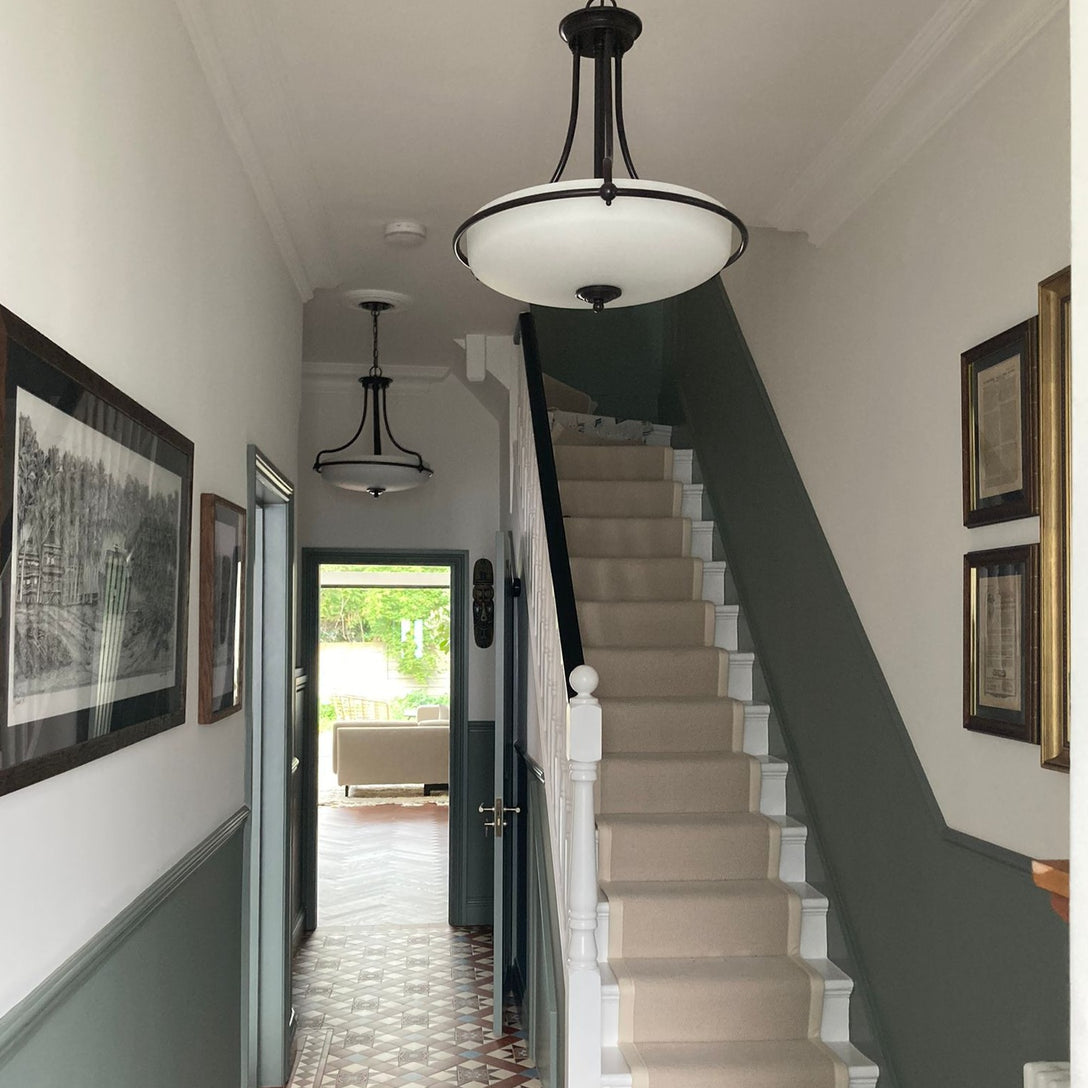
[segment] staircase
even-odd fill
[[[598,671],[604,747],[598,790],[599,947],[604,993],[602,1084],[652,1088],[872,1088],[879,1071],[848,1042],[851,980],[826,958],[826,899],[805,882],[805,827],[785,815],[786,765],[767,756],[768,706],[752,703],[753,655],[737,649],[738,609],[725,603],[725,563],[713,558],[713,523],[703,519],[702,485],[692,482],[692,453],[660,446],[558,445],[554,449],[585,660]]]

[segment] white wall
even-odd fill
[[[0,239],[0,301],[195,442],[194,496],[212,490],[240,503],[246,499],[246,442],[255,441],[288,473],[295,471],[302,308],[224,130],[172,0],[57,0],[45,5],[4,4],[0,44]],[[244,723],[240,713],[214,726],[197,726],[197,535],[194,530],[190,582],[187,723],[77,769],[1,798],[0,1013],[10,1007],[243,803]]]
[[[405,446],[419,451],[434,470],[434,477],[418,489],[385,495],[377,499],[331,486],[309,469],[318,450],[345,443],[359,424],[363,392],[353,379],[305,381],[300,439],[299,536],[301,547],[334,547],[368,549],[461,549],[469,551],[469,578],[473,562],[482,556],[494,560],[494,536],[499,524],[499,460],[507,455],[500,443],[498,423],[471,391],[452,373],[439,382],[396,381],[396,368],[390,368],[389,419],[396,438]],[[469,717],[488,721],[494,718],[494,649],[478,649],[469,633]]]
[[[798,236],[757,231],[750,252],[726,277],[727,288],[810,496],[947,821],[952,827],[1036,857],[1068,857],[1068,778],[1039,767],[1039,748],[962,729],[962,558],[965,552],[1039,539],[1037,518],[967,531],[961,523],[960,352],[1037,313],[1037,281],[1070,263],[1068,24],[1058,15],[819,250]]]

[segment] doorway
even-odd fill
[[[411,923],[440,924],[447,922],[449,761],[451,678],[451,569],[449,565],[323,563],[318,570],[318,636],[316,666],[318,709],[318,919],[321,926]]]
[[[460,925],[485,923],[490,910],[489,847],[468,809],[479,801],[478,724],[468,722],[467,661],[468,603],[467,554],[463,551],[328,549],[303,549],[301,587],[303,670],[308,674],[306,746],[310,755],[310,794],[316,802],[306,810],[303,842],[314,863],[306,864],[306,930],[311,931],[320,923],[363,924],[401,906],[400,919],[408,922],[411,903],[396,889],[423,883],[417,905],[430,921]],[[397,881],[393,861],[405,864],[420,859],[421,870]],[[436,835],[442,840],[426,862],[420,853]]]

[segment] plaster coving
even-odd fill
[[[781,231],[803,231],[814,245],[821,246],[963,106],[1025,46],[1067,3],[1061,0],[946,0],[819,154],[802,171],[783,198],[766,216],[768,224]]]
[[[303,303],[311,299],[315,289],[337,286],[343,277],[334,255],[329,217],[305,152],[300,130],[293,116],[285,87],[276,70],[284,59],[248,0],[233,0],[216,8],[217,27],[210,17],[203,0],[175,0],[212,96],[276,244]],[[231,18],[237,25],[237,33],[227,36],[221,26]],[[228,72],[242,77],[243,85],[236,87]]]

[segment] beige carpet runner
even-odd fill
[[[798,955],[801,911],[799,898],[778,879],[780,826],[759,813],[760,771],[757,761],[742,752],[743,708],[727,696],[728,653],[713,646],[714,608],[702,596],[702,561],[690,556],[691,522],[680,517],[682,485],[672,480],[672,450],[645,446],[557,446],[555,451],[585,657],[599,672],[604,734],[598,817],[601,882],[609,903],[609,961],[620,987],[620,1047],[631,1069],[634,1088],[846,1088],[846,1066],[819,1039],[823,981]]]

